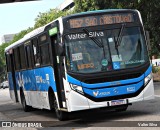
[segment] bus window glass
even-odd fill
[[[67,62],[67,66],[68,70],[76,72],[85,73],[99,72],[104,71],[108,71],[120,69],[124,69],[138,66],[147,62],[149,58],[148,57],[145,43],[143,35],[141,35],[141,31],[139,27],[132,27],[128,28],[125,28],[121,37],[119,37],[121,42],[117,44],[117,38],[119,34],[120,30],[121,29],[116,29],[100,31],[89,32],[89,36],[83,32],[74,34],[68,34],[65,36],[66,42]],[[98,43],[94,42],[98,40]]]
[[[35,38],[34,40],[33,38],[32,50],[33,48],[32,52],[33,50],[34,60],[34,66],[39,66],[40,64],[40,53],[38,44],[38,40]]]
[[[50,63],[49,49],[49,44],[44,44],[40,46],[41,58],[41,63],[42,65],[46,65]]]
[[[93,72],[97,72],[103,70],[111,70],[112,68],[111,59],[109,53],[108,45],[105,43],[100,39],[98,40],[102,42],[104,47],[104,48],[99,47],[95,42],[88,38],[82,40],[70,41],[68,45],[67,46],[67,62],[68,68],[69,70],[84,73]],[[105,52],[104,50],[105,48]]]
[[[32,58],[31,51],[31,46],[29,45],[28,44],[25,48],[27,61],[27,67],[30,68],[32,67],[32,59],[31,56]]]
[[[123,69],[137,66],[143,64],[143,63],[148,61],[148,57],[146,47],[144,41],[144,37],[142,37],[140,29],[141,28],[135,27],[131,28],[126,28],[123,30],[123,34],[121,38],[121,41],[118,46],[117,44],[117,49],[115,46],[118,35],[119,29],[115,30],[112,30],[108,31],[109,36],[108,40],[110,48],[113,65],[113,68],[116,69]],[[114,40],[111,40],[112,39]]]
[[[20,69],[20,65],[19,52],[19,48],[15,48],[17,49],[14,49],[14,58],[15,70],[19,70]]]
[[[25,69],[26,67],[26,62],[25,55],[24,46],[22,46],[24,45],[20,46],[19,51],[20,49],[20,59],[21,69]]]
[[[38,37],[39,44],[41,44],[46,43],[48,39],[47,40],[47,35],[45,34],[43,34]]]
[[[7,67],[7,71],[10,72],[11,72],[11,67],[12,69],[11,63],[11,59],[10,54],[6,54]]]

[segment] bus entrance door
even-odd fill
[[[10,62],[6,64],[10,64],[9,65],[7,68],[9,72],[8,74],[9,82],[9,87],[10,85],[9,89],[11,90],[10,93],[10,97],[16,102],[18,102],[18,97],[16,83],[15,72],[15,68],[13,59],[13,55],[12,50],[10,54],[7,54],[7,62]]]
[[[53,35],[50,37],[51,39],[52,50],[53,64],[55,78],[55,82],[57,91],[59,106],[61,108],[65,108],[67,107],[62,104],[65,104],[66,101],[65,96],[64,90],[63,77],[62,72],[63,74],[62,70],[63,72],[61,64],[61,58],[58,54],[57,49],[57,43],[58,39],[57,41],[58,37],[57,34]]]

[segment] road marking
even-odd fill
[[[153,95],[156,97],[160,97],[160,95]]]

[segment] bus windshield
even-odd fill
[[[67,64],[67,70],[70,71],[80,73],[91,73],[107,71],[111,71],[136,67],[143,64],[149,60],[148,56],[147,49],[145,42],[144,37],[141,31],[140,27],[125,27],[123,30],[121,28],[109,30],[93,31],[88,30],[88,34],[84,33],[86,32],[73,33],[65,35],[65,40]],[[97,46],[99,45],[94,41],[99,41],[99,42],[101,46]],[[120,38],[119,35],[120,31],[122,31]]]

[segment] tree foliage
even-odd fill
[[[35,23],[34,28],[37,28],[45,25],[58,18],[62,16],[65,16],[72,13],[72,11],[63,11],[56,9],[50,9],[50,11],[42,13],[40,12],[36,19],[35,18]]]

